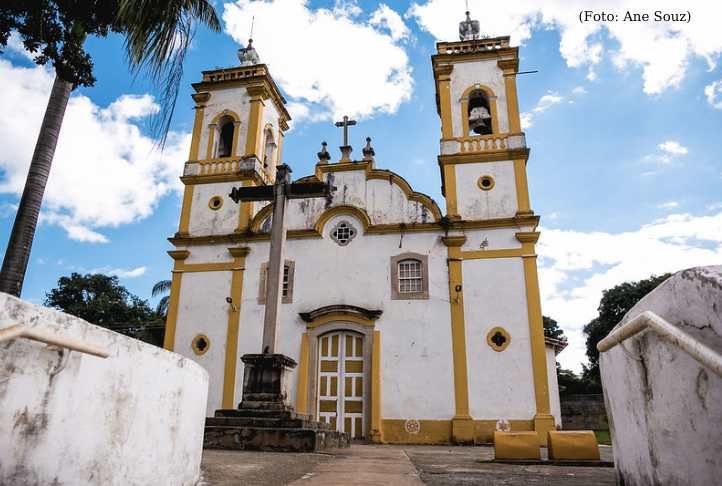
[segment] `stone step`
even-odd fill
[[[215,411],[214,416],[217,417],[242,417],[265,418],[271,418],[291,420],[289,419],[311,420],[310,416],[295,413],[291,407],[284,410],[259,410],[255,409],[251,410],[247,409],[219,409]]]
[[[314,421],[307,418],[269,418],[257,417],[207,417],[205,424],[207,426],[237,427],[279,428],[306,428],[316,430],[331,431],[331,425],[326,423]]]
[[[242,450],[288,452],[316,452],[332,448],[345,448],[350,447],[350,436],[346,433],[335,431],[328,431],[305,428],[239,427],[223,426],[206,426],[204,438],[204,448],[211,449]]]

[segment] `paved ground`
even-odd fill
[[[382,485],[405,486],[429,484],[435,486],[460,485],[509,485],[513,486],[548,485],[600,485],[615,485],[613,468],[590,467],[530,466],[499,464],[481,462],[493,458],[493,448],[488,446],[472,447],[437,446],[388,446],[355,444],[349,449],[345,449],[329,454],[301,454],[246,452],[206,450],[203,457],[201,486],[277,486],[285,485],[300,486],[329,485]],[[602,460],[611,460],[611,447],[601,446]]]

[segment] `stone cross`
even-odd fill
[[[262,353],[274,354],[282,294],[284,248],[286,236],[285,217],[285,212],[288,199],[329,197],[336,188],[327,183],[320,182],[302,183],[291,183],[290,177],[291,169],[288,165],[283,164],[276,167],[276,178],[273,186],[244,187],[234,187],[228,196],[236,203],[243,201],[272,201],[273,208],[270,251],[266,282],[266,299],[263,330]]]
[[[342,121],[336,122],[335,125],[337,127],[343,127],[343,145],[340,147],[342,154],[341,162],[347,162],[351,161],[350,156],[352,149],[349,144],[348,137],[348,127],[356,125],[357,122],[354,120],[350,120],[348,116],[344,116]]]

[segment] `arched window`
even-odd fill
[[[391,258],[391,299],[396,300],[423,299],[428,299],[428,256],[414,253],[405,253]]]
[[[277,145],[275,142],[273,134],[271,128],[266,128],[265,132],[264,147],[264,152],[263,159],[264,167],[270,170],[274,169],[276,165],[276,150]]]
[[[223,116],[219,122],[219,137],[216,157],[228,157],[232,156],[233,141],[235,128],[234,119],[229,116]]]
[[[490,103],[488,95],[482,90],[476,89],[469,94],[468,99],[468,106],[467,110],[469,133],[466,135],[483,135],[492,134],[492,120]]]

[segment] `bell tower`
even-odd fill
[[[189,155],[181,179],[185,186],[179,227],[176,238],[245,232],[255,211],[255,203],[249,202],[239,205],[223,205],[232,186],[255,186],[272,184],[275,179],[276,166],[280,164],[283,139],[290,117],[285,107],[286,102],[272,78],[266,65],[261,62],[250,38],[248,45],[238,50],[239,66],[202,72],[202,81],[194,83],[195,118]]]
[[[459,24],[460,41],[437,43],[437,53],[431,57],[436,87],[437,110],[441,119],[441,134],[439,162],[442,180],[442,192],[446,200],[447,214],[451,220],[483,220],[532,216],[529,200],[526,171],[526,163],[529,154],[521,128],[515,77],[518,71],[518,47],[510,47],[508,36],[489,38],[480,34],[479,23],[466,12],[466,19]]]

